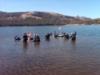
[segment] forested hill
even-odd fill
[[[56,13],[46,12],[34,11],[36,12],[9,12],[11,13],[5,12],[1,12],[0,10],[0,26],[16,26],[14,25],[19,26],[21,26],[28,25],[26,26],[31,25],[58,25],[73,24],[87,24],[100,23],[99,20],[100,19],[96,19],[94,20],[89,18],[83,17],[78,17],[68,16]]]

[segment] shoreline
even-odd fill
[[[52,24],[37,24],[33,25],[35,24],[31,25],[24,24],[21,24],[17,25],[0,25],[0,27],[22,27],[26,26],[26,27],[39,26],[63,26],[67,25],[70,26],[70,25],[77,26],[84,26],[82,25],[87,26],[96,25],[100,25],[100,24],[68,24],[60,25],[56,24],[58,25],[54,24],[56,25]]]

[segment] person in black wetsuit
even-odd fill
[[[15,38],[14,36],[15,41],[20,41],[22,39],[20,37],[16,35]]]
[[[64,33],[64,37],[67,39],[69,39],[69,34],[68,33]]]
[[[24,33],[23,38],[23,42],[27,42],[28,38],[27,33]]]
[[[34,39],[33,41],[36,42],[40,42],[40,36],[37,34],[35,34]]]
[[[71,38],[74,42],[76,39],[76,37],[77,33],[75,31],[71,36]]]
[[[52,33],[47,33],[45,36],[46,41],[47,40],[50,40],[50,35],[51,37]]]

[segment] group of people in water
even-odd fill
[[[24,33],[22,38],[23,40],[23,42],[27,42],[31,40],[31,41],[36,42],[40,42],[40,36],[36,33],[35,33],[33,38],[32,32],[27,32],[29,33]],[[20,38],[21,37],[15,36],[15,40],[18,41],[20,41],[22,39]]]
[[[70,37],[72,41],[76,40],[76,34],[78,33],[74,32],[69,35],[69,34],[64,32],[60,33],[58,33],[54,32],[54,34],[52,33],[48,33],[45,35],[45,39],[48,40],[50,40],[50,38],[53,34],[55,38],[62,37],[64,37],[66,39],[70,39]],[[34,38],[32,32],[27,32],[29,33],[24,33],[22,38],[23,42],[26,42],[32,40],[30,41],[36,42],[40,42],[40,36],[36,33],[34,34]],[[18,41],[22,40],[21,39],[20,37],[16,36],[15,35],[15,40]]]
[[[70,39],[70,37],[72,41],[76,40],[76,32],[69,34],[64,32],[60,33],[58,33],[54,32],[54,37],[56,38],[60,37],[64,37],[66,39]],[[48,33],[45,35],[46,39],[50,39],[50,37],[52,34],[53,33]]]
[[[33,40],[35,42],[40,42],[40,36],[38,34],[34,34],[34,38],[32,37],[32,33],[30,32],[28,33],[24,33],[23,37],[23,41],[26,42],[30,40]]]

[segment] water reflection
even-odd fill
[[[71,42],[74,46],[76,44],[76,40],[71,40]]]
[[[26,51],[28,48],[28,42],[24,42],[23,40],[23,47]]]
[[[76,41],[78,40],[71,40],[72,47],[75,51],[76,47]]]
[[[48,42],[50,42],[50,37],[49,39],[44,39]]]
[[[65,43],[67,41],[70,39],[64,38],[63,37]]]
[[[39,48],[40,46],[40,42],[34,42],[34,46],[35,48]]]

